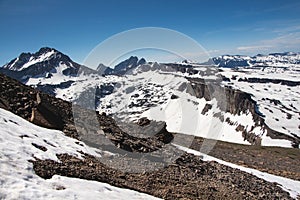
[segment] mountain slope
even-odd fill
[[[98,149],[93,149],[80,141],[64,136],[62,132],[38,127],[7,111],[0,109],[0,129],[1,133],[0,138],[1,159],[0,168],[1,175],[0,179],[5,188],[0,187],[0,197],[6,199],[22,199],[26,198],[35,199],[53,199],[62,198],[66,199],[98,197],[102,199],[159,199],[152,196],[131,190],[118,188],[105,183],[98,182],[97,177],[99,170],[97,167],[97,173],[94,168],[98,165],[97,159],[93,159],[88,155],[93,155],[97,157],[107,154],[107,152],[102,152]],[[270,175],[265,173],[264,176],[271,177],[269,181],[275,180],[279,183],[285,183],[281,186],[286,192],[277,186],[247,173],[236,170],[226,166],[218,166],[221,164],[198,161],[190,155],[184,158],[178,160],[177,165],[180,169],[180,174],[190,175],[194,179],[198,179],[197,184],[202,179],[210,179],[209,183],[216,182],[207,188],[204,183],[195,185],[194,182],[188,183],[189,187],[184,188],[180,193],[176,192],[179,188],[174,187],[171,193],[165,193],[163,188],[172,188],[177,179],[172,177],[172,173],[178,174],[175,166],[170,166],[164,171],[163,176],[158,174],[161,172],[139,174],[127,174],[130,181],[138,182],[146,184],[143,188],[147,188],[148,180],[155,176],[155,185],[148,188],[158,188],[154,191],[145,189],[144,190],[158,196],[164,196],[158,192],[163,192],[165,199],[172,199],[178,196],[187,195],[191,198],[220,197],[225,194],[232,198],[235,197],[254,197],[255,194],[250,193],[255,190],[260,192],[260,198],[269,197],[291,199],[286,191],[289,191],[294,199],[299,193],[294,188],[299,187],[299,182]],[[230,187],[226,181],[220,184],[210,174],[212,169],[219,172],[219,176],[230,177],[230,184],[237,184],[236,187]],[[196,164],[194,169],[204,170],[207,167],[208,172],[203,171],[200,176],[190,173],[184,163]],[[77,168],[79,164],[81,171],[89,169],[89,172],[78,178],[76,174],[71,175]],[[196,194],[188,193],[190,187],[200,187],[202,192]],[[42,172],[39,170],[44,170],[43,175],[54,172],[58,174],[46,179],[40,177]],[[241,183],[241,180],[237,181],[236,176],[244,177],[243,179],[251,180],[251,184]],[[164,185],[162,187],[157,181],[162,178],[164,180],[169,179],[168,186]],[[137,184],[132,184],[131,188],[142,190]],[[111,182],[117,182],[111,173]],[[88,178],[92,173],[94,178]],[[213,186],[214,192],[209,191]],[[83,180],[85,179],[91,179],[96,181]],[[53,163],[59,164],[53,167]],[[59,166],[63,167],[58,171]],[[164,176],[169,173],[171,176]],[[85,167],[87,163],[89,167]],[[221,190],[220,195],[218,190]]]
[[[272,113],[261,112],[260,104],[254,100],[252,94],[240,89],[227,86],[233,83],[226,73],[225,68],[222,72],[214,71],[209,67],[194,65],[167,64],[149,63],[140,66],[133,70],[131,75],[119,76],[93,77],[84,83],[80,82],[73,83],[70,88],[57,91],[57,97],[76,102],[79,97],[83,87],[95,93],[96,95],[96,109],[100,112],[104,112],[122,121],[136,121],[143,116],[155,120],[167,122],[167,129],[171,132],[175,132],[232,142],[246,144],[253,144],[271,146],[298,147],[299,141],[297,134],[298,127],[291,127],[291,133],[276,129],[264,119],[271,117]],[[220,76],[226,81],[221,82],[223,86],[215,85],[205,81],[208,76],[211,80],[216,79]],[[226,97],[215,99],[216,94],[210,92],[216,90]],[[285,123],[294,122],[297,124],[298,119],[293,117]],[[218,102],[226,103],[225,108],[220,108]],[[213,122],[216,128],[212,129],[213,125],[207,122]],[[214,132],[219,134],[212,134]]]

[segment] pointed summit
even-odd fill
[[[16,58],[11,61],[0,69],[1,72],[10,76],[26,84],[29,78],[49,78],[56,74],[61,74],[61,76],[75,76],[80,68],[80,65],[74,62],[66,55],[53,48],[47,47],[42,47],[38,52],[32,53],[22,53]]]
[[[114,67],[114,69],[108,68],[105,70],[105,74],[112,74],[123,75],[127,73],[127,72],[136,68],[137,66],[142,65],[146,63],[146,60],[143,58],[139,59],[139,58],[135,56],[132,56],[127,59],[121,62]]]

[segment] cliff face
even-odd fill
[[[274,139],[282,139],[291,140],[293,147],[298,148],[300,142],[300,138],[296,137],[292,137],[271,129],[265,122],[264,115],[260,112],[256,101],[251,98],[251,94],[238,90],[227,87],[223,88],[218,84],[210,83],[206,83],[203,79],[189,78],[190,86],[189,93],[199,98],[204,98],[208,101],[212,100],[213,97],[219,99],[218,106],[223,112],[232,114],[233,115],[247,114],[249,111],[251,114],[255,125],[251,127],[250,130],[244,126],[240,124],[236,124],[236,130],[242,132],[243,137],[252,144],[259,145],[261,144],[261,135],[257,135],[253,132],[254,128],[259,127],[268,134],[266,135]],[[234,125],[234,122],[229,118],[224,119],[222,114],[220,120],[231,125]],[[221,93],[226,94],[221,96],[217,95],[219,90],[221,95]],[[202,112],[207,112],[207,105]]]

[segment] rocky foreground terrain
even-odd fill
[[[167,150],[170,155],[180,156],[166,166],[155,168],[155,166],[161,164],[146,157],[136,159],[124,155],[123,151],[105,155],[101,158],[81,152],[83,159],[67,154],[58,154],[57,156],[60,162],[54,160],[35,158],[28,160],[33,166],[35,173],[46,180],[56,175],[72,177],[103,182],[119,187],[132,189],[166,199],[269,199],[291,199],[290,195],[275,183],[271,183],[243,171],[229,167],[213,161],[204,161],[198,156],[186,153],[171,145],[174,135],[163,129],[153,137],[143,138],[136,137],[120,129],[114,120],[104,114],[96,113],[99,124],[99,128],[95,127],[96,134],[103,134],[111,141],[110,145],[129,152],[155,152],[166,145],[170,145]],[[84,141],[84,136],[77,132],[74,123],[71,103],[40,92],[6,76],[0,74],[0,107],[36,124],[48,128],[62,130],[66,135]],[[300,158],[299,149],[292,149],[261,147],[246,147],[234,144],[221,142],[217,144],[211,154],[219,158],[242,165],[252,167],[275,174],[299,180],[299,164]],[[135,173],[125,169],[133,165],[137,169],[149,161],[152,170]],[[124,170],[117,169],[113,165],[109,167],[107,160],[118,158],[118,163]],[[48,151],[46,147],[41,144],[31,144],[41,151]],[[192,146],[194,149],[198,149],[201,138],[196,138]],[[145,119],[140,121],[140,125],[147,126],[150,121]],[[102,145],[104,151],[115,149],[108,146]],[[86,113],[87,119],[91,111],[82,109],[82,113]]]

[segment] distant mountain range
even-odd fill
[[[234,56],[226,55],[213,58],[206,63],[199,64],[186,61],[179,63],[166,63],[148,62],[143,58],[132,56],[115,66],[106,66],[100,63],[96,71],[73,61],[66,55],[52,48],[45,47],[34,53],[23,53],[19,56],[0,68],[0,72],[5,74],[25,84],[62,99],[69,101],[77,102],[84,97],[81,90],[95,90],[96,100],[92,106],[98,111],[113,115],[118,113],[118,117],[128,120],[135,121],[142,117],[146,117],[159,121],[165,121],[169,132],[177,132],[204,137],[209,137],[230,142],[246,144],[254,144],[270,146],[299,147],[300,139],[300,95],[299,91],[300,83],[300,53],[275,53],[267,55],[245,56]],[[216,118],[225,127],[218,136],[209,136],[207,125],[203,124],[201,129],[197,129],[205,122]],[[222,108],[213,98],[210,90],[222,91],[227,98],[219,99],[227,102],[226,108]],[[176,106],[179,102],[185,109],[179,112]],[[182,126],[176,125],[184,117],[189,120],[182,122]],[[219,80],[218,85],[212,86],[209,82]],[[191,124],[201,123],[192,130]],[[199,121],[195,120],[189,116],[199,116]],[[172,113],[172,117],[167,115],[166,113]]]
[[[266,55],[259,54],[255,56],[251,57],[250,56],[232,55],[225,55],[217,57],[212,58],[210,63],[212,63],[217,66],[222,67],[228,67],[230,68],[235,67],[256,66],[261,67],[266,66],[287,67],[291,66],[300,65],[300,53],[287,52],[285,53],[273,53]]]
[[[2,65],[1,71],[8,71],[14,77],[23,82],[32,77],[51,77],[54,73],[60,72],[62,76],[76,76],[80,67],[85,67],[73,61],[66,55],[53,48],[44,47],[35,53],[21,53],[19,56],[3,66]],[[214,65],[220,67],[232,68],[237,67],[253,67],[251,66],[264,67],[270,66],[277,67],[287,67],[300,65],[300,53],[288,52],[283,53],[272,53],[267,55],[259,54],[255,56],[233,55],[224,55],[212,58],[206,62],[200,65]],[[106,66],[100,63],[96,70],[90,70],[91,73],[96,73],[122,75],[126,73],[126,72],[146,63],[144,58],[139,59],[136,55],[131,57],[121,62],[115,66]],[[184,59],[183,64],[194,64]],[[21,73],[13,73],[15,72],[23,72]]]

